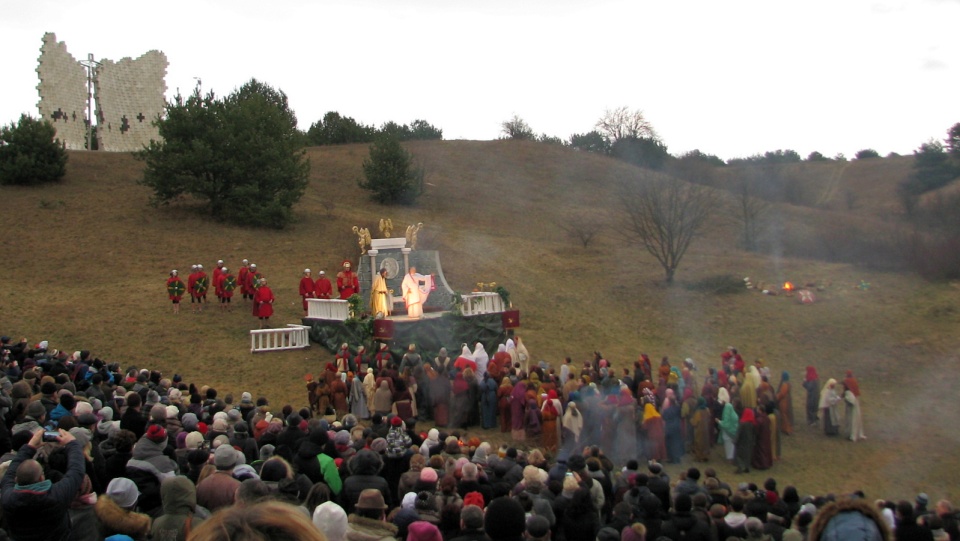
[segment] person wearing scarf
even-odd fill
[[[562,410],[562,406],[554,389],[547,392],[547,398],[543,403],[541,407],[542,428],[543,428],[542,440],[542,445],[545,451],[552,453],[556,453],[560,438],[560,423],[558,423]]]
[[[814,366],[807,366],[803,386],[806,391],[806,420],[808,425],[812,426],[817,424],[819,420],[819,414],[820,390],[819,377]]]
[[[503,377],[500,386],[498,387],[496,396],[497,400],[497,405],[500,415],[500,422],[501,432],[505,433],[510,431],[512,425],[511,420],[511,396],[514,388],[509,377]]]
[[[644,433],[646,446],[645,454],[648,460],[653,460],[659,462],[665,459],[667,454],[664,431],[664,422],[661,416],[652,403],[648,403],[644,405],[644,410],[641,427]]]
[[[727,461],[732,461],[735,456],[735,446],[739,425],[739,419],[733,406],[729,401],[729,396],[725,388],[720,387],[718,401],[723,408],[720,420],[718,420],[720,441],[724,444],[724,455]]]
[[[566,449],[576,449],[583,426],[583,417],[580,413],[577,401],[571,400],[568,404],[562,420],[564,447]]]
[[[704,462],[708,461],[709,457],[712,423],[712,416],[703,397],[696,398],[695,410],[690,419],[690,425],[693,433],[692,444],[692,450],[695,460],[699,462]]]
[[[754,452],[754,448],[756,443],[756,422],[754,410],[751,408],[745,408],[741,416],[737,431],[735,443],[735,463],[737,467],[736,473],[740,473],[749,472]]]
[[[835,436],[839,434],[839,409],[838,404],[841,399],[836,389],[837,380],[830,378],[823,387],[820,392],[819,410],[823,419],[824,433],[828,436]]]
[[[526,438],[525,421],[526,395],[527,387],[526,382],[520,381],[514,386],[511,396],[511,435],[514,441],[524,441]]]
[[[684,437],[682,429],[681,414],[681,408],[676,399],[673,389],[668,389],[666,393],[666,398],[660,410],[665,426],[665,435],[668,461],[675,464],[680,462],[684,453]]]
[[[787,371],[783,371],[776,395],[777,403],[777,410],[779,413],[779,428],[781,432],[788,435],[792,434],[794,421],[792,402],[792,394],[791,389],[790,376]]]
[[[613,456],[617,463],[625,463],[629,460],[637,457],[636,415],[637,409],[637,402],[627,386],[622,386],[620,391],[616,409],[616,424],[617,432]]]

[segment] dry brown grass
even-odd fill
[[[950,285],[930,284],[908,275],[865,272],[849,266],[748,254],[735,250],[735,231],[718,223],[686,256],[673,287],[664,287],[659,265],[617,233],[615,180],[645,173],[606,158],[533,143],[456,141],[409,144],[427,167],[428,190],[415,208],[384,208],[371,203],[356,183],[367,148],[363,145],[310,149],[312,183],[297,209],[298,222],[287,231],[261,231],[209,222],[185,208],[155,209],[148,205],[148,190],[135,184],[142,165],[127,155],[71,152],[67,178],[59,185],[31,189],[3,188],[2,248],[7,260],[7,285],[0,294],[0,327],[4,334],[49,340],[55,348],[88,348],[101,358],[177,372],[235,394],[247,390],[272,397],[274,403],[304,403],[301,376],[331,357],[317,347],[297,353],[249,355],[248,332],[256,323],[238,298],[234,313],[172,314],[162,285],[169,270],[199,262],[210,268],[219,257],[235,268],[243,257],[259,264],[279,298],[274,324],[300,321],[297,282],[304,267],[331,271],[343,257],[357,258],[352,225],[373,227],[379,217],[391,217],[398,228],[424,221],[423,247],[441,250],[446,277],[455,289],[468,290],[478,281],[503,283],[523,313],[522,336],[534,358],[555,362],[568,355],[579,361],[598,348],[619,367],[643,353],[696,358],[704,371],[727,345],[737,345],[749,360],[765,358],[776,372],[790,370],[798,388],[804,365],[815,364],[824,377],[839,377],[850,367],[860,376],[868,441],[856,444],[823,438],[803,425],[784,444],[784,458],[769,474],[806,492],[863,488],[870,494],[909,499],[921,489],[935,497],[958,497],[957,434],[953,427],[960,400],[955,390],[960,290]],[[817,304],[801,307],[788,298],[748,294],[715,296],[687,290],[683,285],[723,273],[770,282],[814,282],[825,285]],[[850,163],[838,178],[864,192],[856,213],[868,221],[886,209],[904,164],[895,159]],[[609,225],[586,250],[567,237],[557,222],[584,211],[592,211]],[[830,217],[833,211],[777,207],[795,229]],[[812,164],[808,176],[827,179],[837,164]],[[794,391],[796,415],[802,417],[803,393]],[[872,285],[866,292],[855,288],[862,278]],[[827,209],[839,209],[828,196]]]

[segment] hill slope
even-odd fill
[[[297,208],[298,222],[287,231],[262,231],[208,222],[184,206],[158,210],[148,206],[149,192],[135,183],[142,166],[126,154],[72,152],[64,183],[36,189],[3,188],[2,248],[7,257],[7,287],[0,291],[0,327],[4,334],[49,340],[54,347],[91,349],[99,357],[200,378],[224,392],[251,391],[296,404],[304,403],[301,375],[318,369],[330,356],[316,347],[304,352],[250,356],[248,332],[256,323],[241,302],[232,313],[172,314],[162,286],[169,270],[223,259],[235,269],[243,257],[257,263],[270,279],[278,300],[275,324],[300,321],[297,282],[304,267],[334,271],[341,259],[359,257],[351,226],[373,227],[381,217],[391,217],[398,230],[422,221],[421,247],[440,250],[445,273],[455,289],[466,291],[479,281],[503,284],[523,314],[521,334],[534,359],[557,363],[566,355],[579,362],[598,349],[618,367],[628,366],[640,353],[698,360],[702,378],[728,344],[738,346],[749,361],[763,357],[774,370],[774,385],[783,369],[793,374],[795,415],[802,419],[804,398],[800,383],[805,365],[815,364],[823,377],[841,378],[848,367],[860,377],[868,442],[860,444],[824,439],[805,425],[784,443],[784,459],[771,474],[801,484],[801,491],[862,488],[908,499],[920,489],[948,497],[960,483],[959,470],[942,464],[959,437],[929,411],[955,412],[960,402],[944,375],[956,370],[960,291],[949,285],[927,284],[911,276],[863,271],[847,266],[737,251],[735,229],[719,217],[683,261],[674,287],[664,287],[659,265],[616,228],[619,208],[614,181],[648,173],[607,158],[530,142],[416,142],[408,146],[426,165],[428,191],[413,208],[390,208],[374,205],[356,184],[367,149],[364,145],[310,148],[311,184]],[[778,284],[784,281],[820,283],[819,302],[808,306],[754,292],[716,297],[683,286],[722,273]],[[865,209],[883,208],[903,166],[898,161],[871,160],[851,163],[841,178],[874,186],[875,194],[861,198]],[[870,224],[873,212],[833,211],[778,205],[774,211],[788,230],[804,231],[838,216],[853,223]],[[586,249],[567,237],[558,224],[582,213],[599,216],[609,227]],[[855,287],[863,280],[871,285],[866,291]]]

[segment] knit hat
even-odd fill
[[[414,522],[408,526],[408,534],[406,539],[409,541],[442,541],[443,539],[437,527],[437,526],[423,520]]]
[[[423,511],[436,511],[437,509],[436,499],[434,493],[430,491],[422,491],[417,494],[414,504],[415,508],[418,512]]]
[[[436,483],[438,479],[438,473],[432,468],[428,467],[421,470],[419,479],[423,482],[430,483]]]
[[[371,450],[378,453],[382,453],[386,451],[387,447],[387,441],[383,438],[376,438],[370,445]]]
[[[89,443],[92,438],[91,432],[85,428],[77,427],[69,429],[69,433],[74,436],[76,440],[80,443],[80,447],[83,448]]]
[[[487,534],[493,539],[518,537],[522,535],[526,528],[525,513],[520,503],[510,497],[501,497],[493,500],[488,507],[484,519],[484,528]]]
[[[395,427],[399,427],[402,425],[402,421],[399,416],[398,416],[391,418],[391,425]]]
[[[175,405],[170,405],[166,407],[166,418],[169,419],[173,418],[177,418],[179,414],[179,410]]]
[[[413,492],[407,492],[403,497],[401,501],[401,509],[415,510],[415,503],[417,494]]]
[[[243,392],[241,395],[240,405],[245,405],[252,404],[252,397],[251,393],[247,392]]]
[[[118,477],[110,481],[105,493],[121,507],[126,508],[131,508],[137,503],[140,493],[135,483],[129,479],[124,477]]]
[[[167,432],[162,426],[154,424],[156,425],[150,425],[145,434],[146,438],[154,442],[159,443],[166,441],[167,437]]]
[[[88,402],[84,401],[77,401],[77,402],[74,408],[74,414],[78,417],[81,415],[88,413],[93,413],[94,410],[92,405]]]
[[[222,419],[218,419],[213,422],[212,430],[216,432],[227,432],[228,428],[228,424],[226,420]]]
[[[214,458],[214,464],[219,469],[229,469],[235,466],[237,462],[237,452],[231,445],[222,445],[215,451]]]
[[[242,416],[241,412],[237,409],[230,409],[227,413],[229,423],[235,423],[242,420]]]
[[[347,516],[343,508],[335,503],[328,501],[318,506],[314,511],[312,520],[314,525],[326,535],[328,541],[344,541],[346,537],[347,525]]]
[[[181,420],[181,423],[185,430],[192,431],[197,430],[198,426],[198,420],[196,414],[189,412],[184,415]]]
[[[377,509],[384,510],[387,508],[383,496],[379,489],[364,489],[359,496],[358,501],[355,507],[358,509]]]
[[[341,431],[337,432],[334,438],[334,443],[337,445],[350,445],[351,441],[350,439],[350,435],[348,431]]]
[[[190,450],[197,449],[204,440],[203,434],[195,431],[194,432],[190,432],[186,435],[185,444],[185,448]]]
[[[265,461],[274,456],[275,446],[271,444],[265,444],[260,450],[259,456],[261,461]]]
[[[484,509],[485,503],[483,496],[480,492],[474,491],[466,494],[463,498],[463,506],[474,505],[480,508],[480,509]]]

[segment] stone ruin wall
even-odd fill
[[[87,128],[86,118],[87,106],[87,81],[86,70],[67,50],[66,44],[62,42],[57,43],[55,33],[44,34],[37,71],[40,81],[37,87],[40,96],[39,109],[40,117],[50,122],[56,130],[56,137],[70,150],[81,150],[86,148]]]
[[[126,57],[117,62],[103,58],[94,73],[95,114],[97,118],[99,150],[121,152],[139,151],[151,140],[160,140],[159,131],[152,123],[164,112],[166,87],[165,78],[168,61],[161,51],[149,51],[135,60]],[[57,138],[69,149],[85,149],[87,133],[86,111],[87,105],[87,85],[86,68],[68,53],[64,43],[58,43],[54,33],[48,33],[44,35],[37,71],[40,79],[38,87],[40,101],[38,105],[41,117],[50,121],[57,130]]]
[[[96,113],[98,121],[98,135],[102,150],[126,152],[142,150],[150,141],[160,139],[159,131],[152,123],[164,113],[166,85],[164,79],[168,63],[164,54],[157,51],[150,51],[136,59],[124,58],[117,62],[102,60],[95,79]]]

